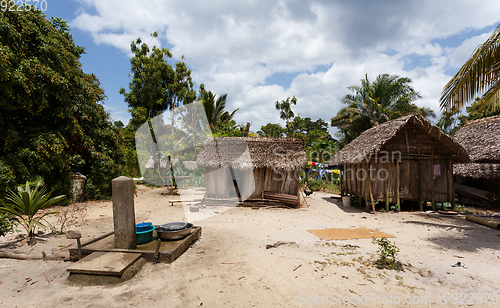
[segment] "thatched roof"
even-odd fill
[[[217,137],[215,138],[208,138],[204,143],[204,149],[197,157],[197,162],[198,166],[216,168],[230,166],[237,169],[271,168],[278,170],[294,170],[303,168],[306,161],[306,154],[304,150],[304,143],[302,139],[284,138],[254,137]]]
[[[470,121],[463,127],[457,131],[453,139],[465,148],[473,162],[477,162],[500,163],[500,116],[494,116],[476,120]]]
[[[347,145],[333,157],[330,163],[335,165],[348,163],[351,164],[359,163],[368,158],[373,156],[383,150],[384,145],[390,141],[400,131],[407,125],[413,125],[418,129],[436,140],[450,151],[459,155],[455,160],[459,162],[468,162],[469,160],[466,151],[449,136],[436,126],[431,123],[419,114],[412,114],[389,121],[373,127],[365,131]]]
[[[493,178],[500,177],[500,116],[498,115],[467,122],[466,125],[455,133],[454,140],[466,149],[473,163],[467,164],[458,164],[454,165],[454,174],[466,177],[481,178]]]
[[[468,163],[466,164],[454,164],[453,169],[454,175],[459,175],[465,177],[469,177],[477,179],[481,178],[485,179],[489,179],[496,178],[500,177],[500,164],[486,163]]]
[[[146,169],[154,169],[154,160],[152,155],[149,159],[145,166]],[[166,160],[160,160],[159,168],[166,169],[168,168],[168,159]]]
[[[182,162],[186,170],[196,170],[198,167],[196,161],[184,161]]]

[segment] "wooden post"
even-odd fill
[[[450,158],[448,162],[448,178],[449,190],[450,202],[452,206],[452,210],[455,211],[456,211],[456,207],[454,190],[453,183],[453,160]]]
[[[367,172],[368,176],[369,194],[370,199],[369,199],[372,209],[374,215],[376,215],[375,208],[373,201],[373,197],[371,185],[371,174],[370,163],[368,163],[368,170]]]
[[[435,183],[436,179],[434,177],[434,160],[432,157],[431,162],[431,168],[432,186],[432,200],[431,198],[432,204],[432,210],[434,211],[436,210],[435,193]]]
[[[365,171],[365,174],[366,176],[364,180],[364,189],[365,207],[365,211],[368,212],[370,211],[369,194],[369,184],[368,163],[364,160],[363,159],[362,167]]]
[[[424,205],[422,189],[422,174],[421,170],[422,166],[420,154],[420,145],[418,139],[418,134],[415,135],[417,148],[418,158],[417,165],[418,171],[418,175],[419,195],[419,211],[424,211]]]
[[[424,211],[424,203],[422,195],[422,184],[421,169],[422,163],[421,165],[420,156],[418,159],[417,169],[418,167],[418,172],[419,198],[419,211]]]
[[[384,180],[385,197],[385,209],[387,213],[389,210],[389,200],[388,183],[388,177],[385,182]]]
[[[398,160],[396,162],[396,200],[397,207],[401,208],[400,207],[400,165],[399,167],[400,162],[400,158],[398,158]]]
[[[408,139],[407,126],[404,127],[406,145],[407,151],[406,169],[405,172],[406,182],[406,186],[404,190],[407,191],[407,198],[411,198],[412,197],[410,193],[410,158],[409,160],[410,154],[409,143]],[[413,211],[413,201],[412,203],[412,213]]]
[[[342,170],[338,170],[340,171],[339,174],[339,179],[340,189],[340,193],[341,197],[344,196],[344,189],[343,178],[343,174]],[[333,176],[332,174],[332,178],[333,180]]]

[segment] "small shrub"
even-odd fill
[[[8,214],[4,214],[0,213],[0,236],[6,236],[4,235],[8,233],[14,231],[15,221],[15,220],[12,216]]]
[[[78,227],[82,225],[86,222],[87,214],[87,207],[85,203],[78,203],[80,204],[75,204],[63,207],[59,212],[57,217],[56,230],[54,230],[58,232],[63,234],[64,230],[70,227]]]
[[[399,212],[401,210],[400,205],[401,204],[393,204],[395,205],[391,205],[390,208],[391,211]]]
[[[377,267],[381,268],[390,269],[403,270],[403,264],[395,259],[400,250],[395,244],[390,242],[387,238],[383,237],[379,239],[373,238],[372,241],[373,244],[378,245],[378,250],[377,250],[379,258],[374,263]]]

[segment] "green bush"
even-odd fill
[[[12,216],[8,214],[0,213],[0,236],[6,236],[4,235],[8,233],[14,231],[15,221],[15,220]]]
[[[381,268],[390,269],[403,270],[403,264],[395,259],[400,250],[395,244],[390,242],[386,237],[383,237],[379,239],[373,238],[372,243],[378,246],[377,252],[379,253],[379,258],[374,263],[377,267]]]
[[[309,178],[306,182],[306,183],[310,190],[314,191],[318,191],[323,187],[324,181],[319,179],[313,179]]]

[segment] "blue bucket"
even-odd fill
[[[151,242],[152,240],[152,236],[154,229],[155,231],[155,226],[151,225],[148,230],[144,231],[136,231],[136,244],[139,245],[145,244]]]
[[[135,225],[136,229],[136,232],[140,232],[149,231],[151,229],[152,225],[152,223],[150,222],[143,222]]]

